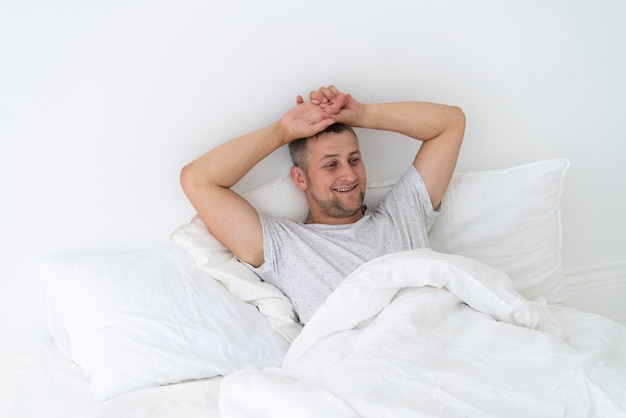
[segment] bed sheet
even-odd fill
[[[90,389],[89,380],[78,366],[66,358],[53,344],[45,348],[23,382],[13,406],[13,418],[187,418],[219,418],[218,399],[220,377],[195,381],[191,381],[135,391],[118,396],[107,401],[96,401]]]

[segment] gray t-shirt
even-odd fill
[[[427,233],[438,213],[433,210],[426,186],[415,168],[411,166],[375,208],[368,208],[362,218],[355,223],[343,225],[308,224],[261,215],[264,244],[264,263],[258,268],[249,267],[263,279],[279,288],[292,302],[301,322],[306,323],[315,311],[326,299],[345,277],[367,261],[386,254],[418,248],[429,247]]]

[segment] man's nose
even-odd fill
[[[357,176],[355,171],[353,167],[348,163],[346,163],[342,165],[340,173],[340,178],[348,180],[352,180],[356,179]]]

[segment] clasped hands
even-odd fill
[[[299,94],[296,99],[296,106],[286,113],[280,120],[290,133],[291,140],[315,135],[329,126],[334,123],[343,123],[351,125],[355,118],[359,103],[348,94],[340,92],[336,87],[331,85],[327,87],[323,87],[309,94],[310,101],[305,102]]]

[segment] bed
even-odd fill
[[[626,327],[605,317],[568,308],[561,261],[560,194],[568,161],[546,160],[506,169],[456,174],[444,198],[442,213],[429,233],[431,248],[391,254],[368,262],[345,279],[305,326],[299,324],[289,301],[279,290],[259,280],[208,232],[197,216],[171,233],[172,246],[134,253],[50,258],[41,261],[40,272],[47,321],[55,343],[45,349],[23,383],[13,408],[16,417],[76,418],[149,417],[337,417],[428,416],[525,417],[529,416],[606,417],[626,416]],[[285,175],[243,194],[262,213],[302,220],[307,214],[306,200]],[[368,184],[366,203],[373,206],[397,179]]]

